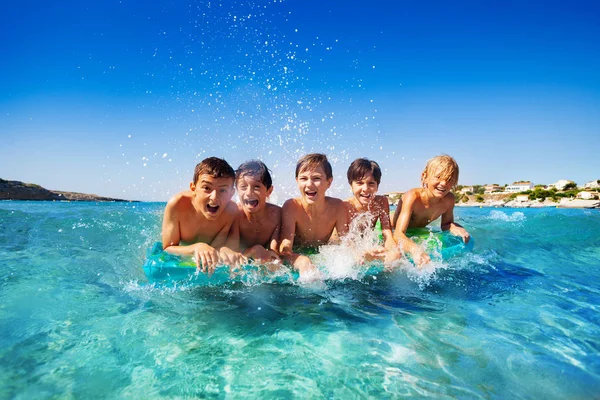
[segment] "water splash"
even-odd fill
[[[348,278],[355,280],[359,280],[363,278],[370,267],[381,267],[374,263],[370,265],[364,263],[363,256],[366,251],[370,250],[379,245],[379,239],[377,233],[371,226],[371,222],[374,216],[371,212],[362,213],[355,217],[351,223],[347,234],[341,241],[340,245],[327,245],[319,247],[319,254],[313,257],[314,262],[323,270],[326,278],[339,280]]]
[[[526,220],[526,217],[524,213],[520,211],[514,212],[510,215],[504,212],[496,210],[492,210],[487,218],[487,219],[494,220],[509,222],[522,222]]]

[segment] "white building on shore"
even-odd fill
[[[587,182],[584,184],[584,188],[587,189],[596,189],[600,188],[600,180],[594,180]]]
[[[580,191],[582,192],[577,193],[576,198],[580,199],[589,200],[594,199],[598,199],[599,195],[597,192],[584,191]]]
[[[532,182],[528,181],[521,181],[519,182],[515,182],[511,185],[507,185],[505,189],[505,192],[512,193],[517,193],[535,189],[534,188],[534,186]]]
[[[485,194],[489,194],[497,192],[502,192],[503,188],[502,186],[495,184],[489,184],[484,186],[485,192]]]
[[[555,188],[558,190],[563,190],[565,186],[571,183],[576,183],[570,180],[560,180],[552,184],[548,185],[548,188]]]

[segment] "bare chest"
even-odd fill
[[[436,220],[444,213],[443,207],[427,207],[422,204],[418,204],[420,205],[416,205],[411,216],[409,227],[423,227]]]
[[[199,218],[188,217],[187,219],[180,221],[180,227],[181,241],[188,243],[199,243],[199,242],[211,244],[217,235],[226,225],[226,221],[212,221],[197,219]]]
[[[328,242],[335,227],[336,223],[335,215],[325,212],[318,215],[308,215],[306,214],[297,219],[296,226],[296,237],[295,242],[304,245],[316,245],[323,244]]]
[[[259,244],[264,247],[268,247],[269,242],[276,228],[278,221],[265,220],[261,221],[249,221],[246,219],[240,221],[240,240],[245,247],[250,247]]]

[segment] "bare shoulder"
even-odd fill
[[[402,195],[402,199],[405,203],[406,202],[410,200],[414,201],[415,199],[420,198],[420,193],[421,189],[419,188],[414,188],[412,189],[411,189]]]
[[[376,205],[380,207],[385,207],[385,206],[389,207],[389,201],[387,197],[382,195],[376,195],[374,200]]]
[[[455,197],[454,193],[450,192],[444,196],[444,203],[446,210],[449,210],[454,208],[456,198]]]
[[[279,206],[274,204],[268,203],[266,204],[267,210],[267,212],[270,217],[276,217],[280,215],[281,213],[282,207]]]
[[[284,215],[297,215],[299,214],[301,209],[301,205],[298,199],[293,198],[291,199],[286,200],[281,208],[281,213]]]
[[[166,209],[172,212],[183,211],[187,209],[187,208],[191,206],[191,202],[192,196],[190,191],[185,191],[177,194],[171,197],[167,203]]]
[[[326,202],[328,206],[339,207],[343,207],[345,203],[344,201],[338,198],[332,197],[325,197]]]
[[[231,201],[229,201],[226,206],[224,214],[225,214],[231,217],[234,217],[238,215],[240,210],[235,202]]]

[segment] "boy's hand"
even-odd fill
[[[226,247],[222,247],[219,252],[221,262],[230,266],[238,266],[247,262],[247,258],[240,253]]]
[[[369,262],[375,260],[383,260],[385,259],[386,251],[384,247],[382,246],[378,246],[376,247],[365,251],[362,257],[362,261],[365,262],[363,261]]]
[[[398,260],[401,256],[402,255],[399,249],[400,248],[395,247],[386,250],[384,260],[384,265],[387,267],[391,267],[392,262]]]
[[[299,255],[296,259],[293,264],[294,268],[296,268],[300,274],[300,276],[306,275],[312,272],[317,270],[317,268],[316,267],[308,257],[303,255]]]
[[[255,245],[244,252],[246,256],[251,258],[262,263],[277,261],[281,261],[279,255],[275,252],[271,250],[266,250],[263,246],[259,245]]]
[[[268,257],[267,261],[270,262],[281,262],[281,258],[280,258],[279,254],[272,250],[269,250],[267,251]]]
[[[468,243],[469,239],[470,241],[470,236],[468,232],[462,227],[456,226],[452,226],[450,230],[451,233],[456,236],[460,236],[463,239],[464,243]]]
[[[416,266],[419,268],[424,264],[431,262],[430,256],[419,248],[418,247],[412,250],[411,255]]]
[[[211,246],[205,243],[198,243],[194,245],[194,257],[196,261],[197,268],[202,272],[211,275],[218,263],[220,258],[218,252]]]

